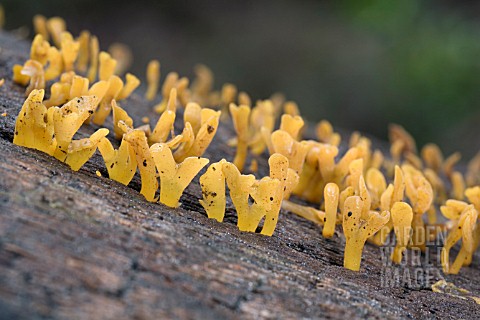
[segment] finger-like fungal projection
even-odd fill
[[[411,235],[413,215],[413,211],[409,204],[402,202],[395,202],[391,209],[391,219],[396,238],[396,245],[392,253],[391,258],[393,262],[398,264],[401,263],[403,257],[403,253],[406,249]]]
[[[444,273],[457,274],[462,266],[467,262],[471,261],[471,257],[475,246],[475,242],[478,242],[478,231],[476,230],[476,224],[478,216],[478,212],[473,205],[467,205],[460,214],[458,218],[454,223],[451,230],[448,234],[443,248],[441,254],[441,262]],[[461,249],[452,265],[450,262],[450,249],[461,239],[462,241]]]
[[[223,165],[227,161],[223,159],[221,161],[211,164],[206,171],[200,178],[200,183],[202,190],[203,199],[199,200],[206,212],[209,218],[217,220],[218,222],[222,222],[225,214],[226,204],[226,185],[225,176],[223,172]]]
[[[339,197],[339,190],[338,186],[334,183],[328,183],[325,187],[324,195],[325,203],[325,221],[322,233],[325,238],[330,238],[333,236],[337,219],[337,212]]]
[[[208,164],[209,160],[205,158],[197,157],[189,157],[185,159],[181,163],[177,164],[174,159],[171,150],[166,144],[159,143],[151,146],[150,149],[154,162],[160,177],[160,202],[170,207],[178,207],[180,198],[184,190],[203,167]]]
[[[145,94],[145,98],[150,101],[154,100],[157,94],[160,78],[160,64],[158,60],[152,60],[148,63],[147,68],[147,83],[148,87],[146,92]]]
[[[342,225],[346,240],[344,259],[344,267],[354,271],[359,271],[363,249],[366,240],[380,230],[381,227],[385,225],[390,218],[390,214],[387,210],[380,213],[371,210],[366,218],[362,217],[363,206],[363,202],[359,196],[353,196],[346,198],[344,206],[343,221]]]

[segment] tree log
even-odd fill
[[[23,64],[29,53],[29,44],[6,33],[0,33],[0,76],[6,79],[0,90],[0,111],[8,114],[0,119],[0,319],[40,318],[95,319],[157,319],[312,318],[478,318],[480,307],[471,299],[463,299],[432,291],[431,285],[442,278],[479,296],[480,288],[480,272],[478,254],[470,267],[464,267],[457,276],[445,276],[434,266],[425,265],[423,255],[421,267],[410,264],[398,267],[387,266],[381,248],[366,244],[360,272],[353,272],[343,268],[344,238],[339,225],[333,239],[324,239],[318,227],[285,211],[281,212],[277,229],[272,237],[237,231],[234,206],[228,202],[226,219],[222,224],[208,218],[197,200],[201,195],[198,179],[186,189],[180,209],[170,209],[161,204],[148,203],[139,193],[140,181],[138,174],[127,187],[109,179],[102,159],[98,153],[78,172],[71,171],[68,166],[43,153],[12,144],[16,117],[24,100],[24,88],[12,83],[12,66],[16,63]],[[206,156],[215,161],[222,158],[233,159],[233,150],[225,145],[233,131],[223,122]],[[138,125],[145,114],[155,121],[158,117],[144,100],[135,95],[122,104]],[[385,284],[387,270],[396,270],[407,280],[394,284]],[[76,138],[87,137],[95,128],[91,125],[82,127]],[[260,159],[260,174],[267,174],[266,155]],[[100,171],[104,177],[97,177],[96,170]],[[430,260],[438,260],[435,252]]]

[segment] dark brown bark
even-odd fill
[[[234,208],[229,203],[225,223],[219,223],[207,218],[197,199],[201,196],[198,184],[189,185],[179,209],[170,209],[160,204],[147,203],[138,192],[140,180],[137,175],[128,187],[107,179],[103,161],[97,153],[79,172],[73,172],[64,164],[45,154],[12,144],[15,119],[24,99],[24,89],[10,81],[13,63],[23,63],[28,55],[28,44],[3,33],[0,37],[0,77],[7,79],[0,91],[0,111],[8,114],[0,119],[0,318],[76,318],[95,319],[150,318],[308,318],[331,317],[335,318],[382,317],[479,318],[479,307],[475,302],[432,292],[430,285],[440,278],[438,274],[419,286],[382,287],[382,273],[385,269],[378,246],[366,245],[360,273],[342,268],[344,240],[339,227],[333,239],[323,239],[319,228],[308,222],[282,211],[277,229],[271,238],[237,231]],[[469,268],[463,268],[459,276],[446,276],[447,280],[480,296],[480,271],[478,254]],[[232,131],[223,123],[207,155],[214,160],[222,158],[232,159],[232,151],[225,143]],[[136,96],[123,104],[138,124],[151,107]],[[85,125],[78,137],[91,133],[95,128]],[[266,173],[266,158],[261,158],[261,173]],[[399,270],[410,270],[412,275],[416,269],[410,266]],[[96,177],[95,170],[100,170],[104,177]],[[437,270],[423,266],[422,271]]]

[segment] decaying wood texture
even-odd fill
[[[12,144],[15,119],[24,100],[24,89],[11,82],[11,70],[14,63],[24,63],[29,51],[28,44],[2,32],[0,36],[0,76],[7,80],[0,90],[0,111],[8,114],[0,119],[0,319],[42,318],[94,319],[237,318],[381,318],[385,317],[398,318],[424,317],[431,318],[479,318],[479,306],[472,300],[432,292],[430,285],[441,278],[438,274],[416,288],[406,285],[382,287],[381,279],[384,268],[380,248],[366,244],[360,273],[353,272],[342,268],[344,239],[338,225],[336,235],[330,240],[322,238],[320,228],[282,210],[277,229],[272,238],[238,231],[233,206],[229,202],[225,222],[221,224],[208,218],[198,202],[201,192],[197,183],[188,186],[180,208],[174,209],[146,202],[139,193],[140,181],[137,175],[128,187],[108,179],[101,157],[97,154],[78,172],[73,172],[66,166],[48,155]],[[480,268],[477,254],[472,265],[461,270],[460,275],[446,277],[447,281],[480,296]],[[225,145],[233,130],[223,123],[207,155],[213,161],[222,158],[233,159],[233,150]],[[147,112],[154,122],[157,116],[150,112],[151,106],[135,95],[122,104],[139,124]],[[79,137],[92,133],[95,127],[83,126]],[[266,156],[260,163],[261,173],[266,173]],[[416,272],[413,266],[405,266],[401,269]],[[100,171],[104,177],[96,177],[95,170]]]

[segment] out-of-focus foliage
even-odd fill
[[[351,25],[369,34],[385,48],[383,59],[386,66],[385,91],[378,94],[384,97],[383,105],[376,106],[384,110],[387,120],[403,123],[421,143],[446,137],[452,139],[455,144],[463,142],[457,140],[451,130],[472,118],[480,121],[480,58],[480,25],[465,19],[461,14],[448,12],[453,8],[443,7],[437,9],[435,1],[417,1],[413,0],[395,1],[383,1],[379,0],[359,1],[348,0],[340,9],[348,18]],[[478,145],[471,152],[478,152]]]

